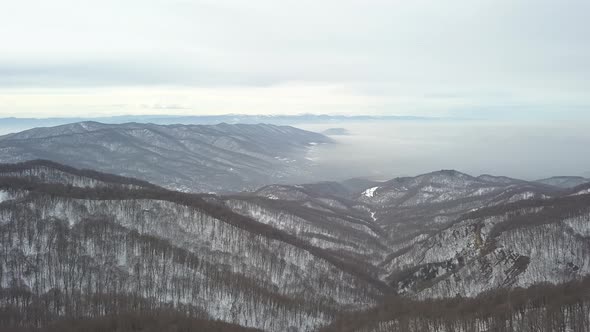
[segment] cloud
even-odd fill
[[[28,0],[9,2],[1,13],[3,50],[0,56],[0,90],[7,94],[19,89],[57,89],[65,92],[80,88],[91,89],[147,89],[162,94],[174,87],[192,89],[196,93],[207,91],[224,98],[185,106],[211,112],[232,108],[243,102],[244,112],[248,111],[247,93],[264,87],[266,101],[255,106],[262,112],[283,112],[285,97],[274,97],[272,93],[287,86],[296,87],[289,93],[295,97],[302,86],[324,94],[326,85],[339,89],[338,98],[350,92],[350,99],[368,101],[367,105],[346,104],[330,101],[325,108],[336,112],[338,103],[345,112],[445,114],[455,109],[474,109],[524,105],[580,106],[590,104],[587,92],[590,87],[590,28],[585,15],[590,9],[590,3],[583,0],[525,0],[516,2],[508,0],[448,0],[387,1],[381,0],[269,1],[208,0],[92,1],[55,0],[50,3]],[[320,101],[336,97],[332,92],[306,104],[307,97],[285,108],[325,112]],[[0,104],[0,115],[16,108],[15,104]],[[149,101],[133,100],[130,104],[149,104]],[[178,100],[166,100],[170,104],[184,104]]]

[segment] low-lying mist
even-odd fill
[[[343,133],[347,135],[327,135],[338,143],[314,146],[308,155],[317,165],[311,178],[305,177],[294,182],[304,182],[328,180],[341,180],[354,177],[366,177],[379,180],[385,180],[400,176],[412,176],[442,169],[454,169],[473,175],[485,174],[502,175],[529,180],[561,175],[590,176],[590,155],[588,151],[590,144],[590,124],[569,122],[500,122],[461,120],[403,120],[397,121],[359,121],[308,123],[292,125],[302,129],[318,132],[333,128],[329,133]],[[57,123],[4,123],[0,122],[0,135],[32,128],[38,126],[51,126]]]
[[[318,163],[318,177],[333,180],[361,176],[377,179],[388,179],[399,176],[411,176],[442,169],[454,169],[474,175],[485,174],[501,175],[530,180],[559,175],[590,175],[590,155],[587,151],[590,146],[590,132],[585,125],[570,123],[490,123],[471,121],[402,121],[398,122],[380,122],[313,124],[299,125],[303,129],[320,132],[330,128],[345,128],[350,135],[330,135],[338,144],[316,146],[309,156]]]

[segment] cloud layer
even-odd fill
[[[228,113],[337,113],[486,116],[502,114],[561,114],[580,111],[590,104],[590,26],[587,22],[590,3],[584,0],[521,0],[442,1],[432,0],[402,1],[361,0],[283,1],[259,0],[252,1],[222,0],[77,1],[67,0],[44,1],[20,0],[4,4],[0,13],[2,49],[0,53],[0,115],[27,115],[40,116],[93,114],[162,113],[144,105],[177,105],[172,113],[211,114]]]

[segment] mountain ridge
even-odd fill
[[[36,159],[48,159],[82,168],[89,168],[142,179],[170,188],[194,192],[247,190],[271,183],[292,181],[309,177],[313,163],[306,159],[307,152],[318,144],[332,144],[332,140],[322,135],[287,126],[238,124],[196,125],[163,125],[133,123],[119,124],[104,124],[96,122],[83,122],[54,127],[38,128],[0,137],[0,162],[10,163]]]
[[[74,307],[90,320],[103,316],[87,309],[90,302],[115,314],[139,306],[151,311],[166,309],[191,319],[215,320],[270,332],[331,330],[347,331],[341,317],[350,315],[369,331],[431,331],[398,324],[405,318],[440,328],[441,318],[435,311],[437,305],[453,308],[459,303],[473,304],[475,311],[461,305],[456,309],[469,316],[465,317],[444,311],[445,326],[454,326],[460,331],[488,331],[505,316],[491,314],[476,303],[491,299],[511,303],[505,292],[529,295],[518,305],[523,315],[537,317],[530,301],[538,288],[550,292],[586,284],[590,273],[590,193],[586,184],[570,190],[545,191],[546,197],[516,194],[538,189],[541,194],[546,186],[519,180],[487,181],[455,171],[439,171],[383,182],[394,188],[375,189],[372,196],[362,195],[362,189],[375,183],[354,180],[354,190],[337,182],[325,182],[297,185],[271,185],[254,192],[218,195],[176,192],[142,181],[66,166],[50,161],[39,160],[0,166],[0,258],[0,284],[6,292],[4,299],[19,324],[35,321],[40,325],[75,315]],[[411,197],[442,189],[445,201],[407,205],[397,199],[381,200],[388,191],[405,189]],[[589,303],[587,296],[555,300],[561,316],[569,303]],[[59,313],[33,311],[47,299],[55,298]],[[423,310],[427,317],[420,316],[420,311],[397,312],[398,306]],[[473,319],[481,321],[475,328],[457,328],[471,323]],[[385,309],[391,314],[370,316]],[[481,188],[494,188],[474,196]],[[383,330],[371,325],[381,323]]]
[[[590,183],[590,179],[579,176],[555,176],[553,177],[536,180],[535,182],[548,185],[562,188],[567,189],[573,188],[586,183]]]

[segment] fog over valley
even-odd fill
[[[321,176],[339,179],[361,176],[384,180],[399,176],[411,176],[441,169],[454,169],[474,175],[487,174],[501,175],[530,180],[560,175],[586,176],[590,175],[590,154],[584,153],[590,145],[590,131],[585,127],[573,122],[541,123],[533,121],[506,122],[473,120],[454,121],[450,120],[433,120],[427,121],[373,122],[315,124],[296,125],[300,128],[319,132],[329,128],[340,127],[347,129],[351,135],[338,135],[328,136],[338,143],[315,146],[309,156],[318,164]]]
[[[120,123],[135,121],[145,121],[164,124],[185,123],[215,123],[219,122],[256,123],[262,122],[288,125],[326,135],[336,144],[320,144],[311,146],[307,158],[314,162],[313,176],[306,180],[342,180],[355,177],[363,177],[379,180],[385,180],[400,176],[412,176],[440,169],[454,169],[474,175],[487,174],[501,175],[528,180],[533,180],[555,176],[579,176],[590,177],[590,155],[582,152],[590,145],[590,121],[583,119],[577,122],[568,119],[558,121],[520,120],[516,121],[500,120],[427,118],[417,119],[357,119],[350,117],[344,122],[341,117],[327,117],[321,121],[311,116],[290,116],[285,118],[242,116],[191,117],[163,116],[141,116],[96,118],[97,122]],[[51,126],[85,119],[56,118],[52,119],[36,119],[4,121],[0,120],[0,135],[17,132],[39,126]],[[330,129],[336,129],[335,134],[331,134]],[[344,130],[346,134],[339,134],[339,130]]]

